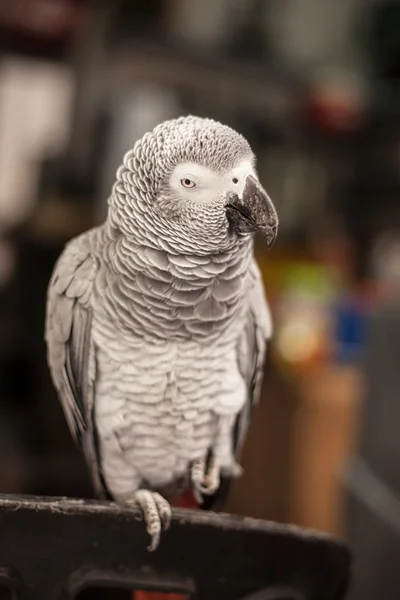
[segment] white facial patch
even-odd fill
[[[234,186],[231,188],[241,199],[243,194],[243,190],[245,186],[247,176],[251,175],[258,179],[253,163],[251,159],[240,162],[236,167],[235,167],[223,176],[227,185],[229,184]]]
[[[196,163],[188,162],[177,165],[170,177],[169,183],[178,198],[199,201],[212,201],[230,192],[236,193],[241,198],[247,177],[250,174],[257,178],[252,159],[250,158],[240,162],[233,168],[223,173],[218,173],[207,167]]]

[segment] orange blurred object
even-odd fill
[[[141,590],[143,591],[137,591],[133,593],[133,600],[187,600],[188,597],[186,595],[182,594],[159,592],[147,591]],[[198,504],[191,491],[188,491],[179,498],[171,502],[171,505],[178,508],[191,508],[193,509],[198,507]]]

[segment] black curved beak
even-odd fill
[[[231,228],[238,233],[249,233],[260,231],[266,236],[268,248],[271,248],[277,237],[279,221],[274,205],[268,195],[254,176],[248,174],[241,198],[236,194],[231,195],[226,206],[226,212],[228,221]]]

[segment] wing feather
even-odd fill
[[[90,246],[86,237],[81,236],[68,244],[55,266],[48,290],[45,333],[48,361],[52,378],[71,433],[74,440],[83,453],[90,466],[96,490],[99,494],[103,493],[104,484],[100,481],[93,420],[95,369],[94,347],[91,334],[92,320],[91,298],[93,286],[97,271],[97,263],[90,251]]]

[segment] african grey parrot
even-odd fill
[[[170,498],[189,487],[199,497],[217,495],[221,475],[233,477],[240,471],[237,461],[261,382],[266,343],[271,334],[271,320],[259,272],[253,256],[253,232],[262,231],[270,248],[277,236],[278,220],[274,206],[258,180],[253,153],[246,139],[231,128],[213,120],[190,116],[164,122],[142,137],[125,156],[112,190],[106,222],[69,241],[56,263],[48,289],[45,335],[50,371],[70,429],[87,460],[97,494],[122,503],[135,503],[142,509],[153,550],[158,544],[161,530],[170,524]]]

